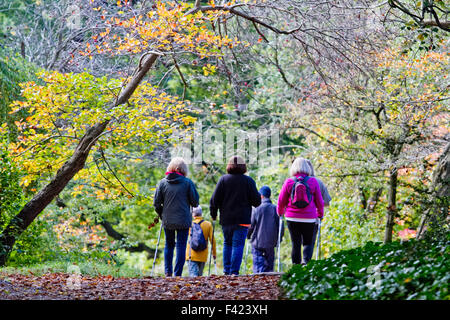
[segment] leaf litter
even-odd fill
[[[167,277],[121,278],[115,278],[111,276],[91,276],[79,275],[77,279],[72,274],[62,273],[49,273],[41,276],[16,274],[0,277],[0,299],[5,300],[129,300],[251,300],[275,300],[279,298],[280,292],[278,285],[280,274],[267,274],[232,276],[220,276],[214,275],[207,277]]]

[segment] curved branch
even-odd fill
[[[134,245],[128,244],[126,242],[126,236],[120,233],[115,230],[110,222],[104,219],[98,224],[100,225],[104,228],[108,236],[109,236],[114,239],[122,242],[125,244],[124,249],[129,252],[143,252],[143,251],[147,252],[148,256],[148,258],[152,258],[155,253],[156,250],[147,246],[146,244],[142,242],[138,242],[138,243]]]
[[[301,30],[301,26],[291,30],[285,31],[287,30],[282,30],[270,25],[263,21],[255,17],[249,15],[243,12],[235,9],[238,7],[245,5],[246,4],[235,4],[237,5],[227,6],[222,5],[216,6],[204,6],[196,7],[190,10],[187,14],[194,14],[200,11],[202,12],[213,11],[227,11],[235,15],[243,18],[255,24],[258,24],[278,34],[282,34],[289,35]]]

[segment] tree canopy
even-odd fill
[[[323,225],[323,257],[329,257],[339,251],[360,247],[371,241],[389,242],[419,236],[443,239],[448,231],[448,147],[449,143],[448,82],[448,5],[443,1],[299,1],[295,0],[165,1],[92,0],[75,2],[48,0],[0,1],[0,160],[0,265],[21,265],[39,260],[97,259],[120,266],[139,265],[142,270],[148,270],[157,242],[156,214],[152,205],[155,188],[174,152],[180,148],[197,157],[190,164],[190,176],[198,188],[205,215],[209,219],[209,199],[221,174],[225,173],[226,152],[240,152],[248,162],[248,174],[254,178],[258,186],[270,185],[275,202],[294,158],[301,156],[312,160],[317,176],[325,182],[333,197]],[[261,165],[256,157],[267,157],[269,165]],[[282,250],[283,261],[289,261],[288,248]]]

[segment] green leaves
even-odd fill
[[[429,242],[412,240],[403,243],[395,242],[383,246],[379,243],[369,243],[364,247],[340,252],[325,260],[312,261],[306,266],[295,266],[284,275],[280,283],[286,296],[293,299],[434,299],[449,299],[449,272],[450,268],[449,249],[449,239],[445,241]]]
[[[7,154],[4,150],[0,149],[0,229],[7,223],[17,209],[22,203],[22,190],[19,186],[19,172],[16,167],[14,163]],[[2,137],[0,134],[0,147],[2,142]],[[1,253],[1,247],[0,250]]]
[[[165,144],[175,128],[185,129],[196,119],[186,114],[187,105],[175,97],[168,95],[144,81],[126,104],[115,105],[115,99],[121,89],[124,79],[115,79],[104,77],[95,77],[87,72],[76,74],[44,71],[38,74],[41,84],[30,82],[22,85],[24,101],[14,101],[13,106],[13,113],[24,112],[28,115],[23,121],[17,123],[19,134],[18,142],[9,144],[10,153],[15,156],[19,167],[28,174],[22,178],[21,185],[28,187],[36,177],[42,178],[42,174],[52,174],[56,169],[55,163],[66,159],[70,156],[88,127],[106,119],[110,120],[108,128],[100,138],[96,146],[98,150],[89,158],[87,168],[78,173],[74,179],[82,183],[72,196],[80,194],[84,185],[89,185],[95,189],[84,188],[83,193],[89,195],[96,194],[98,200],[115,199],[121,195],[132,196],[137,190],[137,186],[130,178],[124,179],[130,182],[119,182],[119,177],[130,176],[130,171],[134,164],[142,160],[144,154],[150,152],[159,145]],[[127,159],[128,166],[122,164],[112,172],[113,161],[109,158],[118,159]]]

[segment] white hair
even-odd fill
[[[199,207],[194,207],[192,212],[194,216],[202,216],[202,210],[201,206],[197,206]]]
[[[311,175],[309,176],[315,176],[314,169],[312,164],[310,160],[306,159],[307,162],[311,168]]]
[[[188,168],[186,163],[183,158],[179,157],[176,157],[172,159],[169,164],[166,171],[169,172],[177,172],[182,174],[185,176],[187,176],[188,172]]]
[[[289,172],[291,176],[295,176],[294,175],[303,173],[309,175],[307,176],[312,176],[312,170],[310,165],[309,165],[307,160],[301,157],[300,157],[296,159],[295,160],[292,164]]]

